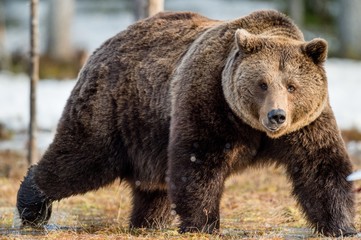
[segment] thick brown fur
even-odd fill
[[[41,160],[32,170],[34,184],[44,197],[53,201],[94,190],[111,183],[118,178],[128,182],[133,190],[133,211],[131,217],[131,227],[153,227],[170,221],[172,211],[180,216],[180,231],[216,232],[220,225],[219,204],[227,177],[250,166],[257,166],[275,163],[284,166],[293,185],[293,192],[310,224],[319,232],[329,236],[355,234],[353,225],[354,209],[352,186],[345,178],[351,171],[351,165],[333,115],[327,95],[327,79],[322,65],[327,56],[327,43],[319,38],[306,43],[300,30],[284,15],[274,11],[260,11],[238,19],[226,22],[212,20],[193,13],[162,13],[136,23],[107,41],[92,55],[79,75],[78,81],[66,105],[53,142]],[[26,205],[17,203],[20,212],[26,212]],[[20,198],[26,198],[23,190]]]

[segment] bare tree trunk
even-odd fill
[[[135,16],[136,20],[146,18],[155,14],[159,12],[164,11],[164,0],[134,0],[135,8]]]
[[[164,0],[149,0],[148,3],[148,15],[151,16],[152,16],[158,13],[159,12],[164,11]]]
[[[291,18],[293,19],[298,26],[302,27],[304,19],[305,6],[304,5],[304,0],[291,0],[288,2],[289,6],[289,10]]]
[[[59,60],[70,60],[73,56],[73,48],[71,42],[71,28],[74,10],[74,0],[50,0],[49,3],[48,15],[47,38],[47,54],[54,59]]]
[[[341,57],[344,57],[357,59],[361,59],[361,26],[360,22],[361,18],[360,16],[361,8],[361,0],[341,0],[340,3],[339,36],[341,44],[340,45],[340,53]]]
[[[30,0],[31,2],[30,7],[31,5],[30,26],[30,116],[29,133],[28,156],[28,164],[36,163],[38,154],[37,149],[37,132],[36,109],[36,96],[37,84],[39,77],[39,31],[38,26],[39,22],[38,11],[39,0]]]
[[[5,25],[5,15],[4,4],[4,0],[0,0],[0,70],[8,68],[7,67],[7,57],[5,51],[5,30],[6,32]]]

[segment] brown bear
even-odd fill
[[[94,52],[82,70],[61,117],[54,140],[38,164],[31,167],[19,189],[17,207],[24,224],[37,225],[46,223],[51,215],[51,202],[100,188],[118,179],[128,182],[132,189],[133,207],[130,219],[130,227],[153,227],[169,221],[175,212],[180,218],[180,232],[197,231],[210,233],[217,232],[220,226],[220,203],[225,181],[230,175],[248,167],[273,164],[284,166],[293,186],[293,193],[311,226],[318,232],[328,236],[351,235],[356,233],[353,223],[354,213],[354,197],[352,191],[352,184],[346,181],[346,176],[351,173],[351,165],[329,103],[326,74],[323,66],[327,53],[327,43],[320,38],[305,42],[301,31],[284,15],[275,11],[259,11],[232,21],[215,21],[194,13],[162,13],[134,24],[110,39]]]

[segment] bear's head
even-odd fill
[[[238,29],[235,34],[235,46],[229,56],[222,75],[222,85],[225,98],[233,112],[247,124],[254,128],[264,132],[271,138],[276,138],[299,129],[309,124],[319,116],[325,107],[328,101],[327,80],[323,64],[327,56],[327,42],[322,39],[314,39],[308,42],[302,41],[280,36],[270,36],[266,34],[254,35],[243,29]]]

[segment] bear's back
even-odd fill
[[[105,86],[113,95],[114,99],[117,99],[119,104],[122,105],[122,100],[129,101],[130,96],[134,104],[140,104],[139,108],[159,109],[159,107],[169,106],[168,102],[159,102],[169,99],[164,95],[168,94],[169,82],[172,74],[178,62],[198,36],[212,26],[219,23],[219,21],[214,21],[195,13],[185,12],[178,13],[160,13],[150,18],[139,21],[108,40],[92,54],[79,76],[78,82],[74,91],[84,92],[95,86]],[[79,94],[71,94],[75,97]]]
[[[154,83],[151,75],[158,74],[157,70],[164,72],[164,67],[172,69],[175,65],[176,61],[186,52],[190,45],[200,34],[219,21],[211,20],[198,14],[189,12],[171,13],[164,12],[137,22],[108,40],[92,54],[84,69],[85,71],[90,68],[107,66],[114,69],[107,70],[111,72],[122,72],[122,77],[132,78],[131,81],[140,80]],[[147,75],[134,75],[133,73],[139,71]],[[156,68],[159,64],[161,69]]]
[[[77,84],[73,90],[65,108],[59,128],[77,127],[94,138],[107,139],[112,135],[124,136],[122,140],[128,149],[153,148],[150,152],[154,152],[154,143],[163,149],[168,139],[170,112],[169,86],[171,77],[178,62],[198,36],[211,27],[220,23],[197,14],[184,12],[185,13],[160,13],[153,17],[137,22],[105,42],[91,55],[79,75]]]

